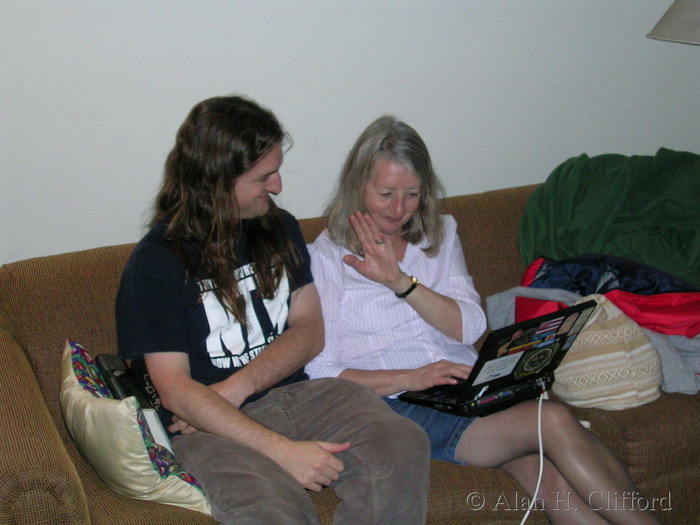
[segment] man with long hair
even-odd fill
[[[212,506],[214,518],[223,523],[318,523],[318,515],[307,491],[333,485],[341,501],[334,517],[336,523],[424,523],[427,512],[429,444],[421,428],[396,414],[369,389],[342,379],[307,380],[303,366],[323,349],[324,334],[320,303],[310,270],[309,256],[296,220],[269,198],[281,191],[280,168],[287,134],[270,111],[243,97],[215,97],[196,104],[178,131],[176,142],[167,159],[163,184],[157,197],[152,227],[129,258],[115,303],[120,354],[149,374],[161,400],[160,416],[180,465],[197,478]]]

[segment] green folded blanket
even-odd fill
[[[528,202],[520,226],[519,242],[522,259],[526,266],[541,255],[557,261],[587,254],[611,254],[639,262],[679,277],[695,288],[700,290],[700,155],[661,148],[655,156],[629,156],[609,154],[590,157],[584,154],[564,162],[553,171],[544,184],[535,191]]]

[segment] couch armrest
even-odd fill
[[[0,471],[2,475],[0,486],[0,523],[54,523],[89,524],[88,508],[80,479],[52,420],[35,378],[33,371],[22,350],[7,331],[0,329]]]

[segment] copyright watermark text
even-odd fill
[[[667,511],[672,510],[672,497],[670,492],[662,497],[644,498],[637,492],[608,492],[601,491],[591,493],[586,502],[589,508],[595,511]],[[512,493],[501,492],[497,494],[485,494],[478,492],[473,492],[467,495],[466,502],[468,508],[474,511],[488,510],[495,511],[527,511],[532,503],[532,498],[527,494],[516,491]],[[572,493],[562,492],[553,495],[547,503],[540,497],[535,499],[533,510],[577,511],[578,509]]]

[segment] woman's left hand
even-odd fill
[[[389,240],[379,230],[370,215],[357,212],[348,217],[361,245],[364,256],[364,260],[352,255],[343,256],[343,261],[368,279],[390,287],[394,283],[398,282],[402,275],[393,246]]]
[[[454,385],[458,384],[460,380],[465,380],[469,375],[472,369],[471,366],[445,360],[441,360],[406,372],[401,375],[406,377],[406,382],[403,387],[407,390],[421,391],[435,386],[444,385]]]

